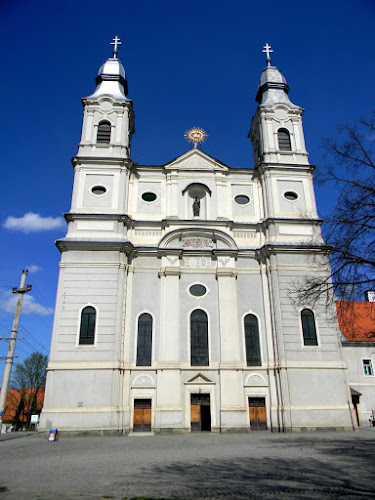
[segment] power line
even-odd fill
[[[24,326],[20,325],[20,329],[21,329],[23,333],[30,337],[30,339],[36,343],[43,349],[48,353],[49,352],[48,348],[47,348],[32,335]]]

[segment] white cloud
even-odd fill
[[[17,218],[9,215],[3,224],[3,228],[19,231],[26,233],[33,232],[46,231],[55,229],[63,227],[65,225],[63,217],[43,217],[37,214],[30,212],[21,217]]]
[[[35,273],[41,270],[41,267],[37,265],[31,265],[25,268],[27,269],[29,273]]]
[[[36,302],[32,295],[25,294],[23,300],[22,310],[22,314],[34,314],[42,316],[52,315],[54,311],[53,308],[46,307]],[[14,294],[10,292],[3,292],[0,296],[0,310],[10,313],[15,313],[16,305],[18,294]]]

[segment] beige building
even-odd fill
[[[375,307],[374,292],[367,292],[367,300],[362,302],[358,301],[348,302],[336,302],[337,314],[342,335],[343,356],[348,368],[348,379],[351,393],[351,397],[355,416],[355,420],[358,426],[364,426],[375,425]]]
[[[84,113],[81,139],[74,162],[74,183],[71,208],[66,217],[68,227],[66,237],[56,242],[61,254],[59,281],[45,401],[39,429],[57,428],[61,431],[136,432],[245,431],[263,429],[282,431],[329,428],[352,430],[354,423],[338,331],[329,321],[325,305],[293,304],[288,293],[295,280],[321,271],[314,263],[314,256],[321,256],[326,248],[321,236],[313,185],[313,167],[309,164],[302,125],[303,109],[289,101],[287,83],[278,69],[268,63],[261,76],[256,98],[259,105],[249,132],[255,164],[233,169],[194,147],[163,166],[138,165],[131,156],[131,138],[134,131],[133,103],[127,96],[126,72],[115,54],[99,70],[95,93],[83,99]]]

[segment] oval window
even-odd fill
[[[246,195],[238,195],[235,197],[235,201],[237,204],[244,205],[248,204],[250,202],[250,198]]]
[[[207,290],[205,286],[200,284],[193,284],[189,289],[190,294],[196,297],[201,297],[206,294]]]
[[[91,190],[93,194],[97,195],[101,195],[105,193],[106,193],[106,188],[103,186],[94,186]]]
[[[157,196],[155,193],[149,192],[147,192],[142,194],[142,199],[147,202],[152,202],[156,200]]]
[[[294,201],[298,199],[298,194],[294,192],[290,191],[284,193],[284,198],[285,198],[290,201]]]

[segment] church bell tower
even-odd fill
[[[109,58],[100,68],[96,80],[96,89],[93,94],[82,99],[84,112],[81,138],[78,149],[78,153],[72,160],[75,174],[71,209],[68,215],[69,227],[67,237],[93,236],[106,237],[116,237],[126,235],[126,228],[113,227],[113,215],[122,216],[128,213],[128,203],[129,173],[132,162],[130,156],[131,139],[134,132],[134,115],[132,102],[127,96],[128,90],[124,67],[117,57],[118,46],[121,42],[116,35],[113,42],[113,57]],[[71,224],[77,217],[81,219],[90,217],[85,223],[79,222]],[[111,234],[108,233],[107,227],[111,227]],[[86,233],[90,227],[90,234]],[[81,232],[80,227],[85,229]]]
[[[264,213],[266,218],[318,219],[315,199],[312,174],[315,167],[310,165],[305,145],[302,118],[304,109],[292,103],[288,97],[289,89],[286,80],[277,67],[271,65],[270,53],[274,51],[266,44],[263,51],[267,54],[267,65],[263,71],[255,100],[259,103],[257,112],[253,118],[249,135],[252,140],[255,171],[261,180],[264,198]]]

